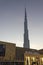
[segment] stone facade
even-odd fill
[[[6,42],[4,42],[0,41],[0,45],[6,46],[5,47],[5,56],[1,55],[3,56],[0,56],[0,61],[14,61],[15,57],[15,55],[16,45],[12,43]],[[1,49],[0,52],[1,54]]]

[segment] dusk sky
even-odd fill
[[[0,41],[10,42],[14,43],[18,46],[23,47],[24,39],[24,35],[23,37],[24,33],[24,22],[25,8],[25,0],[0,0]],[[28,24],[28,30],[30,43],[30,47],[34,49],[42,49],[43,47],[43,0],[26,0],[26,4],[27,14],[27,18],[28,22],[27,20]]]

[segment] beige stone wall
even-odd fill
[[[4,44],[6,48],[5,51],[6,49],[5,54],[5,56],[4,57],[0,56],[0,61],[14,61],[16,56],[15,55],[16,49],[16,45],[13,43],[1,42],[0,40],[0,44]]]

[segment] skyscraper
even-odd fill
[[[27,21],[27,17],[26,8],[25,9],[25,15],[24,26],[24,48],[30,48],[29,42],[28,33]]]

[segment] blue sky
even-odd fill
[[[0,0],[0,41],[12,42],[16,44],[18,46],[23,47],[23,46],[24,40],[23,42],[24,38],[23,36],[24,34],[24,17],[25,13],[24,15],[25,11],[25,0]],[[26,0],[26,4],[27,14],[28,25],[29,37],[30,43],[30,47],[36,49],[42,49],[43,47],[43,0]]]

